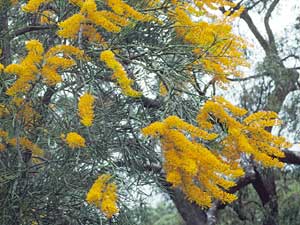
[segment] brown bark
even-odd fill
[[[8,20],[8,13],[6,7],[1,8],[0,6],[0,48],[2,51],[2,53],[0,55],[0,63],[6,65],[10,64],[11,60],[10,41],[9,35]]]
[[[186,199],[185,195],[178,189],[173,189],[170,194],[171,198],[173,201],[178,211],[187,225],[207,225],[207,216],[205,211],[197,205],[194,203],[192,203]]]

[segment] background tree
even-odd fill
[[[241,14],[241,18],[245,21],[249,29],[265,54],[264,61],[259,63],[255,75],[244,79],[234,79],[234,81],[244,83],[243,85],[248,86],[247,90],[244,88],[244,93],[241,97],[241,104],[248,109],[254,111],[265,109],[280,112],[281,116],[285,122],[282,126],[279,133],[290,136],[290,140],[296,144],[298,141],[297,129],[298,119],[294,117],[297,113],[297,103],[299,84],[298,80],[299,76],[298,70],[297,41],[297,35],[288,35],[284,37],[280,37],[276,36],[270,24],[271,16],[278,7],[280,3],[284,4],[284,1],[243,1],[247,9]],[[289,218],[286,213],[284,218],[278,216],[287,210],[285,204],[281,202],[285,197],[285,193],[288,193],[290,188],[285,184],[289,176],[283,175],[273,170],[260,170],[257,174],[256,180],[252,184],[261,201],[254,200],[258,203],[248,208],[249,209],[255,205],[259,206],[256,212],[263,211],[263,224],[298,224],[292,219],[288,222]],[[264,22],[264,30],[261,30],[251,17],[251,12],[258,12]],[[235,208],[241,217],[239,218],[245,221],[247,216],[247,210],[240,210],[245,202],[242,201]],[[296,156],[287,151],[286,163],[291,163],[300,164]],[[253,202],[253,193],[248,197],[246,193],[245,198],[246,202]],[[252,80],[256,80],[249,90],[249,84]],[[251,223],[259,220],[254,216]],[[293,27],[286,29],[291,29],[289,32],[293,33]],[[278,179],[283,176],[283,180]],[[261,182],[257,181],[261,179]]]

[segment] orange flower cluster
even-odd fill
[[[83,125],[88,127],[92,125],[94,117],[94,110],[93,112],[94,105],[93,107],[94,101],[94,96],[93,96],[90,94],[86,93],[80,97],[79,100],[78,105],[79,115],[81,119],[81,122]]]
[[[110,7],[113,11],[102,10],[98,10],[95,0],[90,0],[80,1],[79,0],[70,2],[80,7],[80,12],[73,15],[64,21],[59,24],[60,29],[57,34],[62,37],[67,38],[73,39],[77,38],[81,28],[86,27],[87,24],[90,24],[89,29],[82,33],[87,38],[94,41],[98,41],[103,44],[103,39],[101,35],[96,30],[97,26],[101,28],[108,32],[119,33],[122,27],[129,25],[129,19],[131,18],[140,21],[147,20],[147,16],[142,14],[131,7],[127,4],[120,0],[107,0],[106,2],[108,7]],[[93,37],[97,33],[98,38],[94,39]]]
[[[211,118],[226,127],[227,134],[221,142],[223,148],[221,154],[231,161],[233,161],[240,158],[240,153],[246,153],[252,155],[254,159],[262,163],[263,166],[270,167],[277,167],[281,168],[284,164],[277,159],[284,157],[284,153],[279,149],[290,147],[290,143],[286,142],[284,138],[275,136],[266,130],[266,127],[276,126],[280,124],[280,120],[275,112],[265,112],[265,111],[254,113],[243,119],[242,118],[248,111],[235,106],[221,97],[216,97],[211,101],[207,101],[198,114],[197,119],[199,126],[204,129],[211,129],[215,126]]]
[[[104,174],[100,176],[99,176],[90,189],[86,196],[86,201],[90,204],[94,205],[98,208],[104,213],[107,218],[111,218],[114,215],[119,211],[117,207],[116,200],[117,202],[117,188],[116,184],[112,183],[108,183],[111,178],[112,177],[108,174]]]
[[[75,148],[79,148],[84,147],[86,146],[85,141],[85,140],[82,136],[75,132],[69,132],[66,137],[65,140],[70,148],[74,149]]]
[[[162,122],[156,122],[151,124],[142,130],[142,134],[160,138],[161,143],[164,154],[164,168],[166,172],[166,177],[168,182],[172,183],[174,187],[179,187],[186,195],[188,199],[195,202],[199,205],[205,207],[210,207],[213,198],[219,199],[223,202],[231,202],[237,199],[235,195],[227,193],[226,190],[236,184],[232,181],[225,179],[224,174],[229,178],[233,178],[238,177],[244,174],[241,169],[231,169],[227,163],[223,162],[216,156],[203,144],[195,140],[214,140],[218,135],[214,133],[209,133],[204,130],[185,122],[176,116],[170,116]]]
[[[32,152],[32,154],[36,156],[40,156],[42,157],[44,156],[44,152],[40,147],[33,143],[28,139],[25,137],[20,137],[19,139],[15,138],[9,139],[8,143],[14,146],[17,146],[17,142],[23,150]]]
[[[279,121],[275,112],[259,112],[250,115],[240,122],[239,121],[247,112],[246,110],[235,106],[221,97],[214,97],[213,100],[207,101],[201,109],[197,117],[198,127],[185,122],[176,116],[171,116],[167,118],[162,122],[155,122],[142,129],[142,133],[160,139],[164,155],[164,168],[166,172],[167,181],[180,188],[186,194],[188,199],[195,202],[200,206],[209,207],[213,198],[217,199],[223,202],[231,202],[236,199],[235,195],[227,193],[226,190],[235,185],[232,179],[243,175],[244,173],[239,164],[240,157],[242,153],[252,155],[254,159],[260,162],[265,166],[270,167],[281,167],[284,165],[277,159],[285,156],[284,153],[279,149],[291,146],[283,137],[277,137],[266,131],[265,127],[278,125]],[[225,134],[219,135],[212,133],[214,128],[219,125],[224,129]],[[212,141],[217,143],[218,149],[211,149],[203,143],[206,141]],[[213,150],[217,150],[221,157],[217,157]]]
[[[35,40],[31,40],[26,43],[26,48],[28,52],[27,56],[22,60],[20,64],[11,64],[7,66],[4,70],[5,73],[16,74],[18,78],[15,82],[11,87],[7,89],[6,93],[11,96],[13,96],[20,92],[22,93],[26,92],[30,89],[32,84],[37,80],[37,77],[39,70],[37,66],[38,65],[42,63],[44,50],[42,45],[39,41]]]
[[[8,132],[4,131],[5,130],[0,129],[0,152],[4,151],[6,149],[6,145],[8,138]]]
[[[215,80],[224,83],[229,81],[225,78],[229,75],[240,76],[243,74],[237,68],[243,66],[249,66],[244,57],[243,49],[247,48],[245,42],[239,37],[232,32],[232,28],[229,22],[236,17],[242,12],[243,8],[240,8],[237,12],[230,16],[230,20],[226,18],[212,22],[208,22],[204,20],[196,20],[191,18],[194,17],[200,19],[202,15],[209,16],[208,8],[212,11],[218,9],[219,6],[228,6],[233,7],[235,4],[229,1],[223,0],[212,0],[203,1],[196,0],[189,2],[183,1],[173,1],[174,10],[170,13],[170,17],[175,21],[175,29],[178,37],[182,38],[184,42],[194,47],[193,52],[197,58],[191,66],[195,68],[201,66],[205,71],[207,73],[213,76]]]
[[[84,59],[84,52],[75,47],[71,46],[63,45],[58,45],[51,48],[44,55],[44,50],[42,45],[39,41],[35,40],[31,40],[26,43],[26,47],[28,51],[27,56],[18,64],[11,64],[7,66],[4,70],[5,73],[16,74],[18,78],[12,86],[8,89],[6,93],[11,96],[15,96],[19,93],[26,93],[38,79],[40,74],[44,79],[45,83],[50,86],[56,85],[56,84],[61,82],[62,80],[61,76],[57,72],[59,69],[64,70],[70,68],[76,64],[76,63],[72,56],[74,56],[78,59]],[[59,53],[64,53],[64,57],[58,56]]]
[[[117,61],[113,52],[109,50],[105,50],[107,51],[103,51],[100,56],[100,59],[105,62],[108,67],[113,70],[114,73],[113,76],[117,81],[117,82],[121,88],[123,93],[128,96],[133,97],[140,97],[141,95],[141,93],[132,89],[131,85],[133,84],[133,80],[129,79],[125,70],[121,64]]]

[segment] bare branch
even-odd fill
[[[281,62],[283,62],[290,58],[298,59],[299,61],[300,57],[299,56],[294,54],[291,54],[281,59]]]
[[[43,30],[51,29],[56,28],[56,25],[42,25],[38,26],[29,26],[21,28],[15,31],[11,36],[11,38],[14,38],[21,35],[25,34],[29,32]]]
[[[247,77],[243,78],[228,78],[227,76],[227,80],[232,81],[238,81],[238,82],[242,81],[246,81],[252,79],[254,79],[265,76],[267,75],[254,75],[252,76]]]
[[[300,66],[296,67],[288,68],[286,69],[299,70],[300,68]]]
[[[261,0],[260,0],[256,2],[251,5],[252,6],[247,7],[247,9],[248,11],[254,8],[260,3],[261,3]]]
[[[300,165],[300,155],[288,150],[284,150],[285,156],[286,157],[282,158],[278,159],[282,162],[289,164],[295,164]]]
[[[277,51],[276,49],[275,42],[275,38],[272,30],[269,23],[270,18],[272,13],[278,4],[280,0],[274,0],[271,4],[264,18],[264,22],[265,26],[269,41],[270,45],[271,46],[273,51]]]
[[[264,38],[260,32],[259,32],[252,19],[249,15],[247,10],[245,10],[241,15],[241,17],[246,23],[253,34],[260,44],[262,48],[263,48],[267,55],[270,51],[270,47],[269,44]]]

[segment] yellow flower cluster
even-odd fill
[[[13,96],[21,92],[25,92],[29,90],[31,86],[37,79],[36,75],[38,74],[39,70],[37,66],[41,63],[43,58],[42,55],[44,51],[42,44],[39,41],[35,40],[31,40],[26,43],[26,48],[28,52],[27,56],[22,60],[20,64],[11,64],[7,66],[4,70],[5,73],[17,74],[18,78],[13,85],[9,88],[6,90],[7,95]]]
[[[80,97],[79,100],[78,105],[79,115],[81,119],[81,122],[83,125],[88,127],[92,125],[94,117],[94,105],[93,107],[94,101],[94,96],[88,93],[86,93]]]
[[[52,86],[57,84],[61,82],[62,80],[61,76],[58,74],[57,70],[62,69],[60,70],[65,70],[72,67],[72,66],[76,65],[76,61],[71,57],[74,56],[78,59],[84,59],[84,52],[81,50],[75,47],[66,45],[58,45],[49,49],[47,53],[45,54],[44,59],[44,64],[41,70],[41,74],[45,81],[49,86]],[[65,57],[56,56],[61,53],[63,53]]]
[[[63,53],[65,57],[69,57],[74,56],[78,59],[82,59],[80,60],[86,59],[85,54],[84,56],[84,51],[79,49],[79,48],[69,45],[56,45],[49,49],[45,55],[46,58],[48,58],[52,56],[56,55],[60,53]]]
[[[232,170],[229,165],[219,159],[208,149],[201,143],[195,140],[214,140],[218,135],[214,133],[209,133],[197,127],[183,121],[179,118],[175,116],[170,116],[162,122],[156,122],[151,124],[143,129],[142,134],[160,138],[165,160],[164,164],[164,168],[166,172],[166,180],[174,185],[172,186],[179,187],[185,193],[188,199],[195,202],[199,205],[205,207],[210,207],[213,197],[223,202],[231,202],[237,199],[235,195],[227,193],[226,190],[236,184],[232,181],[223,177],[232,178],[241,176],[244,174],[242,170],[238,168]]]
[[[23,11],[27,12],[31,12],[32,13],[37,12],[41,4],[49,2],[51,0],[29,0],[27,4],[26,5],[22,7]]]
[[[1,152],[5,151],[6,147],[3,143],[0,143],[0,152]]]
[[[64,21],[58,24],[60,29],[57,33],[59,36],[72,39],[76,38],[80,29],[81,25],[85,20],[84,16],[80,14],[75,14],[73,15]]]
[[[204,10],[208,12],[207,8],[209,8],[211,10],[219,10],[219,7],[224,6],[222,7],[230,6],[228,7],[233,7],[237,5],[231,1],[227,0],[194,0],[194,2],[197,6],[199,9]]]
[[[54,13],[54,12],[50,10],[46,10],[41,13],[40,22],[42,24],[49,24],[53,23],[52,19],[53,19],[55,14]]]
[[[131,85],[133,84],[133,80],[129,79],[125,70],[121,64],[121,63],[116,60],[115,57],[114,53],[110,50],[105,50],[107,51],[103,51],[100,55],[100,59],[105,62],[108,67],[113,70],[113,78],[116,79],[118,84],[121,88],[123,93],[128,96],[133,97],[140,97],[141,95],[141,93],[132,89]]]
[[[277,159],[284,157],[284,153],[279,149],[288,147],[291,145],[282,137],[278,137],[273,135],[264,128],[281,124],[275,112],[258,112],[250,115],[241,121],[241,117],[245,115],[247,111],[233,105],[221,97],[215,97],[213,101],[207,101],[197,116],[197,120],[200,128],[212,129],[217,124],[222,124],[221,126],[226,128],[227,136],[222,141],[223,148],[222,153],[225,157],[232,161],[239,158],[241,153],[251,154],[254,158],[256,160],[260,162],[267,167],[283,167],[284,164]],[[236,119],[230,115],[236,116],[238,118]]]
[[[6,145],[8,137],[8,132],[4,131],[5,130],[0,129],[0,152],[2,152],[6,149]]]
[[[163,82],[160,82],[159,91],[160,95],[165,96],[168,94],[168,90],[166,86],[166,84],[165,86]]]
[[[39,120],[41,117],[41,116],[33,107],[32,102],[27,102],[23,100],[25,99],[19,99],[15,98],[11,101],[17,106],[20,106],[16,115],[16,118],[21,122],[24,127],[25,130],[31,131],[35,129]]]
[[[4,131],[5,130],[0,129],[0,137],[5,139],[6,140],[8,136],[8,132]]]
[[[104,175],[99,176],[90,189],[86,196],[86,201],[90,204],[94,205],[98,208],[104,213],[107,218],[111,218],[114,215],[119,211],[117,207],[116,200],[117,202],[117,188],[116,184],[112,183],[108,183],[111,178],[112,177],[108,174],[104,174]]]
[[[218,5],[233,6],[233,4],[228,1],[203,1],[195,0],[190,3],[175,1],[174,6],[174,11],[170,15],[175,23],[175,27],[178,37],[182,38],[184,42],[193,46],[194,46],[194,53],[197,58],[192,65],[194,68],[201,66],[208,74],[212,75],[216,81],[223,82],[227,82],[226,78],[228,75],[241,76],[241,72],[237,70],[239,66],[248,66],[242,50],[246,47],[245,42],[239,37],[233,34],[231,25],[225,19],[211,23],[203,20],[197,20],[190,18],[194,16],[199,18],[203,15],[208,16],[210,12],[205,10],[209,8],[212,10],[217,9]],[[237,15],[231,15],[232,18]]]
[[[147,20],[147,16],[146,18],[145,15],[144,15],[135,10],[127,4],[125,3],[121,0],[107,0],[107,3],[110,8],[118,15],[120,15],[128,18],[129,17],[133,18],[134,19],[139,21],[146,20]]]
[[[281,167],[284,165],[277,159],[285,156],[279,148],[285,148],[290,146],[283,137],[277,137],[266,131],[265,127],[279,125],[277,114],[273,112],[259,112],[250,115],[243,120],[242,119],[248,112],[244,109],[233,105],[222,97],[217,96],[204,104],[197,117],[198,126],[194,126],[181,120],[176,116],[171,116],[167,118],[162,122],[155,122],[142,129],[142,134],[161,139],[160,140],[164,155],[164,166],[167,181],[180,188],[186,195],[189,200],[196,202],[200,206],[209,207],[213,198],[217,199],[223,202],[232,202],[237,197],[225,191],[236,184],[228,178],[235,178],[243,175],[243,171],[239,164],[241,153],[252,155],[254,159],[260,162],[265,166],[270,167]],[[203,139],[217,142],[218,149],[208,149],[203,143]],[[219,136],[214,133],[208,133],[216,126],[221,126],[225,133]],[[217,157],[213,152],[215,150],[220,151],[221,157]]]
[[[33,155],[43,157],[44,155],[44,151],[42,149],[25,137],[19,137],[17,141],[17,138],[13,138],[8,141],[12,146],[17,146],[17,142],[23,149],[23,150],[32,152]]]
[[[97,32],[96,28],[94,26],[86,24],[83,24],[82,26],[82,30],[83,36],[85,36],[88,40],[88,41],[101,44],[105,47],[107,47],[107,44],[104,39],[99,32]]]
[[[2,72],[4,68],[4,65],[0,63],[0,72]],[[0,52],[1,54],[1,50]]]
[[[86,146],[85,141],[85,139],[77,133],[75,132],[69,132],[66,137],[65,140],[70,148],[79,148],[84,147]]]
[[[11,96],[15,96],[19,93],[24,93],[28,91],[38,78],[38,75],[41,74],[45,81],[50,87],[62,81],[61,77],[56,70],[60,69],[65,70],[77,64],[71,56],[74,56],[78,59],[84,59],[84,52],[76,47],[64,45],[58,45],[51,48],[44,55],[44,50],[42,45],[39,41],[35,40],[31,40],[26,43],[26,47],[28,51],[27,56],[22,60],[20,64],[11,64],[7,66],[3,71],[7,73],[15,74],[19,77],[12,86],[8,89],[6,93]],[[64,53],[64,57],[56,56],[60,53]]]
[[[0,104],[0,118],[4,117],[9,114],[9,110],[7,109],[6,105],[2,104]]]
[[[76,5],[80,7],[80,12],[75,14],[63,21],[58,24],[60,28],[58,35],[62,37],[67,38],[73,39],[77,38],[79,32],[83,25],[87,25],[88,24],[95,29],[89,29],[92,33],[88,33],[88,30],[87,30],[81,34],[89,39],[96,30],[93,26],[100,27],[109,32],[117,33],[121,31],[121,28],[129,24],[129,18],[132,18],[136,20],[144,20],[148,19],[148,17],[140,13],[131,7],[127,4],[120,0],[107,0],[107,5],[114,11],[112,12],[105,10],[97,10],[97,5],[95,0],[87,0],[83,1],[77,0],[76,1],[72,0],[71,3]]]
[[[29,132],[36,128],[38,122],[41,117],[41,115],[35,110],[31,101],[27,101],[26,102],[24,98],[16,97],[16,96],[11,99],[11,100],[10,104],[4,105],[5,104],[0,104],[0,118],[3,118],[8,116],[12,113],[10,112],[15,112],[15,117],[22,125],[25,130]]]

